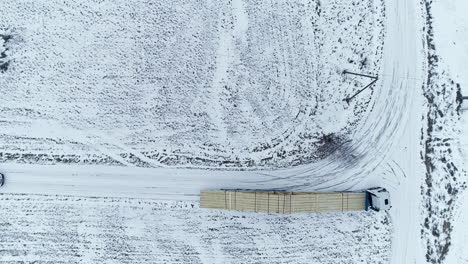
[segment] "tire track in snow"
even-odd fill
[[[250,172],[237,172],[241,175],[263,175],[256,184],[253,176],[251,180],[245,180],[247,177],[241,177],[237,185],[244,185],[249,184],[253,188],[257,187],[266,188],[286,188],[294,190],[325,190],[334,188],[343,190],[351,188],[382,164],[392,149],[393,143],[401,135],[410,105],[412,81],[407,77],[412,77],[415,73],[407,71],[412,65],[410,59],[404,60],[405,56],[411,59],[411,51],[408,47],[404,28],[405,24],[398,19],[404,19],[404,14],[399,18],[397,13],[391,22],[399,22],[399,27],[395,27],[388,38],[391,44],[386,44],[384,55],[384,65],[379,74],[391,76],[381,78],[374,89],[374,95],[369,106],[369,111],[362,122],[362,126],[352,137],[352,141],[343,145],[333,154],[324,160],[314,163],[287,169],[275,170],[254,170]],[[217,67],[213,85],[217,89],[209,91],[213,104],[208,105],[213,122],[220,132],[219,138],[225,138],[227,132],[223,120],[223,111],[220,99],[222,85],[228,65],[227,60],[233,60],[230,54],[233,45],[231,37],[226,32],[230,28],[220,28],[221,34],[217,58]],[[240,18],[246,17],[242,11],[242,2],[233,2]],[[396,48],[392,46],[397,42],[404,44],[404,49],[395,52]],[[246,27],[244,23],[238,29],[241,40]],[[225,182],[221,175],[218,180],[213,182],[213,187]],[[281,55],[285,52],[283,44],[277,44],[283,49]],[[271,178],[271,181],[264,182],[265,177]],[[283,57],[282,64],[286,68],[285,62]],[[214,171],[205,171],[207,175]],[[400,54],[395,59],[393,54]],[[187,193],[192,196],[197,193]],[[307,111],[303,116],[307,118]],[[226,184],[235,185],[231,182]]]
[[[404,132],[409,126],[409,118],[413,113],[414,103],[412,99],[416,95],[414,87],[418,87],[417,83],[419,79],[417,67],[411,67],[418,62],[410,60],[415,57],[413,43],[414,39],[413,32],[403,29],[406,25],[401,20],[406,21],[407,12],[399,8],[392,16],[387,28],[394,26],[394,31],[388,32],[384,53],[384,66],[379,74],[388,76],[379,79],[374,89],[374,98],[371,102],[371,111],[365,118],[362,125],[349,144],[345,144],[342,148],[325,160],[298,169],[282,172],[286,174],[292,174],[280,179],[297,183],[288,185],[290,189],[318,190],[346,189],[350,188],[381,166],[388,157]],[[400,43],[406,48],[402,49],[394,43]],[[395,21],[398,27],[391,23]],[[396,58],[393,54],[400,54]],[[392,51],[398,48],[398,52]],[[307,183],[308,179],[314,179]]]

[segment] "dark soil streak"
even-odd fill
[[[451,235],[453,227],[450,221],[453,217],[454,203],[460,190],[466,188],[462,175],[464,171],[458,171],[454,158],[453,147],[454,141],[452,136],[455,132],[456,123],[460,118],[461,95],[460,90],[460,85],[453,82],[439,65],[439,58],[436,54],[433,26],[433,19],[431,11],[432,0],[422,0],[422,4],[425,15],[426,24],[424,28],[426,36],[428,73],[426,83],[421,87],[428,104],[428,111],[425,117],[427,124],[426,132],[422,131],[422,142],[425,151],[421,156],[426,168],[425,179],[424,183],[421,187],[424,208],[423,209],[424,220],[421,231],[421,236],[426,245],[426,260],[431,263],[442,263],[449,251],[451,243]]]

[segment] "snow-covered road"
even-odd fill
[[[195,170],[165,169],[125,167],[93,166],[63,165],[44,165],[40,166],[23,164],[3,164],[2,168],[8,176],[5,185],[2,189],[2,193],[22,193],[58,195],[68,195],[102,197],[150,198],[161,200],[198,200],[200,190],[208,188],[262,188],[263,184],[252,184],[252,179],[268,181],[272,177],[265,174],[250,172],[240,172]]]

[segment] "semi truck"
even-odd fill
[[[331,212],[348,211],[356,211],[372,209],[378,211],[383,210],[387,210],[391,208],[389,192],[383,188],[378,187],[359,192],[297,192],[270,190],[245,190],[233,189],[211,190],[205,190],[200,193],[200,208],[221,209],[270,213],[279,213],[283,214],[306,213]]]

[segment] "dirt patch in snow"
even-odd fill
[[[453,82],[444,68],[440,66],[440,58],[437,54],[434,38],[433,19],[431,12],[432,1],[423,1],[422,5],[425,11],[426,19],[425,30],[426,34],[427,56],[428,73],[427,80],[422,89],[427,100],[428,112],[423,118],[427,123],[426,129],[422,131],[422,140],[424,148],[421,157],[426,167],[426,174],[425,181],[421,189],[423,200],[423,214],[424,218],[421,235],[426,245],[426,260],[431,263],[442,263],[450,250],[451,240],[452,224],[455,202],[462,190],[466,189],[466,173],[463,168],[458,150],[460,129],[459,128],[461,100],[460,85]]]
[[[0,73],[5,73],[8,69],[10,62],[9,58],[7,55],[9,42],[11,41],[12,37],[12,35],[8,33],[0,33]]]

